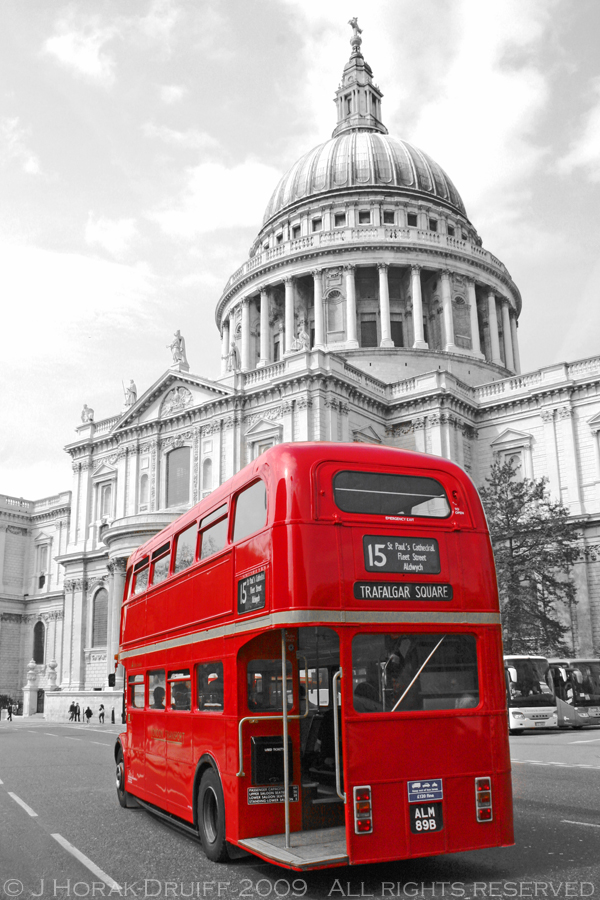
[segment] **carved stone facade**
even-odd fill
[[[495,458],[513,458],[528,478],[547,478],[552,495],[566,503],[590,544],[600,540],[600,357],[520,374],[517,328],[522,299],[504,264],[484,248],[453,184],[435,162],[411,147],[389,137],[379,120],[370,124],[338,102],[339,118],[333,138],[300,159],[276,188],[247,261],[232,274],[215,306],[223,369],[217,380],[191,373],[187,358],[177,361],[122,412],[100,422],[88,417],[78,427],[77,440],[67,446],[73,469],[72,491],[37,502],[0,496],[0,691],[17,699],[33,688],[46,692],[46,715],[64,714],[66,700],[99,687],[104,704],[117,646],[127,556],[138,546],[271,445],[285,441],[367,441],[449,458],[465,468],[481,486]],[[600,656],[600,562],[590,562],[578,568],[578,618],[573,631],[577,653]],[[341,159],[340,143],[352,133],[354,149]],[[358,93],[376,90],[369,80],[356,85]]]

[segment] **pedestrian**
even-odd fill
[[[93,714],[91,708],[88,706],[84,713],[85,719],[85,723],[88,724]]]
[[[98,716],[99,718],[99,723],[104,724],[105,714],[105,709],[103,704],[100,704]]]
[[[8,703],[7,708],[7,718],[9,722],[12,722],[13,716],[13,710],[12,703]]]
[[[69,717],[69,721],[74,721],[75,717],[75,704],[72,700],[72,702],[69,708],[69,713],[70,713]]]
[[[81,716],[79,703],[76,703],[75,708],[75,719],[76,723],[81,721]]]

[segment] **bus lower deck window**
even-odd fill
[[[224,690],[223,663],[220,661],[213,661],[213,662],[198,664],[196,668],[197,698],[197,708],[202,711],[209,711],[218,712],[223,709],[224,699]]]
[[[247,674],[248,678],[248,706],[250,710],[281,711],[282,707],[281,687],[282,669],[281,659],[255,659],[248,662]],[[293,705],[292,671],[289,659],[286,663],[287,683],[287,706],[290,710]]]
[[[153,709],[165,709],[166,683],[164,670],[154,670],[148,672],[149,696],[149,706]]]
[[[433,478],[387,473],[352,471],[337,472],[333,480],[334,497],[337,506],[344,512],[374,515],[404,515],[443,518],[450,516],[451,509],[443,486]]]
[[[143,709],[145,705],[145,691],[144,674],[137,674],[135,675],[130,675],[128,679],[129,694],[128,695],[128,705],[132,708],[139,709]]]
[[[179,669],[168,672],[169,696],[169,708],[178,711],[187,711],[191,710],[191,690],[190,669]]]
[[[414,710],[466,709],[479,705],[476,641],[474,635],[439,633],[369,633],[355,636],[352,643],[353,669],[353,702],[355,711],[360,713],[399,712]]]

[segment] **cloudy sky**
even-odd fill
[[[184,334],[192,372],[218,377],[220,346],[213,310],[227,278],[245,259],[277,180],[301,154],[329,137],[335,123],[333,96],[350,51],[348,18],[357,14],[363,31],[363,51],[384,94],[383,119],[391,134],[416,144],[436,159],[453,179],[487,248],[504,261],[523,294],[519,334],[523,371],[600,353],[600,66],[598,62],[599,0],[371,0],[369,6],[343,0],[124,0],[0,0],[0,291],[3,328],[0,346],[0,493],[36,499],[71,488],[70,462],[62,447],[74,439],[84,401],[95,410],[96,419],[118,414],[123,404],[123,384],[134,378],[141,393],[170,366],[168,346],[176,329]]]

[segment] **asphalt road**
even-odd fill
[[[119,726],[60,724],[22,720],[15,723],[0,722],[0,898],[116,897],[287,898],[398,897],[445,898],[600,897],[600,729],[525,735],[511,738],[516,840],[514,847],[362,867],[350,867],[300,874],[272,866],[249,855],[221,866],[207,861],[198,843],[142,810],[123,810],[118,806],[114,785],[113,745]]]

